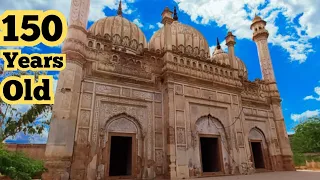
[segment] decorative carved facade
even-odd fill
[[[112,179],[111,160],[112,137],[131,137],[132,152],[129,179],[173,178],[183,178],[200,177],[204,175],[201,145],[202,141],[201,137],[212,137],[218,139],[219,151],[221,155],[219,175],[249,174],[255,171],[252,155],[251,140],[260,141],[265,165],[264,168],[271,171],[284,170],[293,170],[292,154],[285,129],[280,103],[280,97],[276,87],[271,61],[267,45],[267,32],[264,28],[265,22],[256,16],[251,28],[254,30],[254,39],[257,43],[263,76],[263,80],[248,81],[246,65],[234,54],[234,36],[230,32],[226,38],[229,52],[224,52],[218,43],[214,53],[210,57],[208,44],[202,34],[193,28],[178,22],[176,11],[173,19],[171,10],[166,8],[162,15],[164,27],[154,34],[149,43],[140,28],[123,17],[120,5],[117,16],[104,18],[93,24],[89,30],[85,30],[89,12],[90,0],[72,0],[69,32],[62,51],[67,54],[67,68],[60,74],[50,131],[46,152],[48,172],[43,175],[44,179]]]

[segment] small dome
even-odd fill
[[[173,50],[179,50],[180,52],[188,54],[193,56],[208,57],[209,49],[208,43],[201,33],[194,28],[190,26],[181,23],[177,21],[174,21],[171,25],[172,38],[172,42]],[[164,49],[164,40],[165,42],[164,33],[164,27],[161,28],[161,29],[154,33],[154,34],[151,38],[149,44],[149,49],[151,49],[156,50],[154,51],[161,50],[160,51]]]
[[[215,49],[211,59],[213,62],[222,65],[230,65],[229,53],[224,52],[221,48],[219,44]],[[240,58],[236,57],[235,67],[239,72],[239,76],[241,76],[247,78],[247,69],[244,63]]]
[[[230,65],[229,55],[220,48],[222,47],[216,47],[212,56],[211,60],[216,63],[218,64],[225,65]]]
[[[105,38],[108,40],[112,40],[114,44],[125,47],[134,51],[140,50],[141,51],[145,48],[147,48],[147,42],[144,34],[138,26],[120,15],[117,16],[109,17],[107,17],[99,20],[92,25],[88,31],[89,33],[94,35],[95,36],[100,36]]]
[[[262,19],[260,16],[256,15],[255,16],[252,22],[253,23],[263,20]]]

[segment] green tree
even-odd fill
[[[44,130],[45,126],[49,124],[49,122],[36,122],[37,117],[41,115],[47,115],[51,110],[51,105],[34,104],[25,112],[20,112],[11,105],[4,102],[0,96],[0,143],[10,136],[14,136],[20,132],[31,135],[36,134],[42,134],[43,130]],[[19,76],[28,74],[29,75],[34,75],[37,81],[39,75],[46,73],[44,72],[34,72],[28,71],[30,72],[14,71],[3,71],[3,67],[4,66],[0,65],[0,74],[1,76],[0,81],[9,76]]]
[[[295,132],[295,133],[292,138],[292,149],[294,153],[309,153],[320,152],[320,117],[313,117],[304,121],[299,124],[294,128]]]
[[[4,145],[0,145],[0,173],[9,177],[13,180],[31,180],[31,179],[36,177],[40,177],[41,175],[46,169],[45,169],[42,161],[36,160],[29,158],[24,154],[20,152],[11,152],[2,147]]]

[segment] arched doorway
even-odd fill
[[[105,177],[108,179],[133,179],[137,178],[140,173],[142,152],[141,153],[143,143],[142,140],[142,127],[140,123],[134,118],[124,113],[113,117],[108,120],[105,126],[104,144],[103,145],[104,149],[103,155],[105,170]]]
[[[210,115],[206,115],[208,116],[203,116],[197,120],[196,125],[196,129],[199,139],[199,147],[200,163],[202,171],[202,176],[208,176],[221,175],[226,173],[226,168],[224,164],[228,164],[228,154],[227,150],[228,148],[228,144],[226,139],[226,135],[224,127],[220,121],[216,118]]]
[[[256,128],[251,129],[249,133],[249,144],[251,155],[251,160],[253,163],[253,167],[258,171],[262,171],[270,169],[269,160],[269,155],[268,148],[265,136],[263,132],[259,128],[255,127]]]

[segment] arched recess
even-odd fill
[[[111,137],[115,136],[120,137],[127,137],[132,138],[132,165],[131,170],[132,168],[132,174],[131,178],[137,178],[141,176],[142,168],[142,164],[144,144],[144,136],[142,126],[140,122],[135,118],[125,113],[120,114],[116,115],[107,120],[105,125],[103,129],[103,136],[101,144],[102,153],[101,160],[101,165],[105,167],[104,172],[104,176],[107,177],[110,175],[109,170],[110,163],[111,145]]]
[[[257,170],[261,170],[263,169],[270,170],[272,169],[271,164],[269,153],[269,148],[268,146],[266,137],[264,133],[260,128],[256,127],[253,127],[249,132],[248,138],[249,142],[250,152],[250,158],[253,163],[253,167]],[[260,163],[263,162],[263,164]]]
[[[220,157],[221,171],[213,174],[229,174],[229,163],[230,165],[229,151],[230,149],[229,144],[227,141],[227,137],[226,133],[225,128],[219,119],[214,117],[210,115],[200,117],[197,121],[196,120],[195,127],[198,142],[196,147],[196,153],[199,154],[199,159],[197,159],[197,164],[200,165],[201,169],[202,169],[202,173],[204,173],[203,168],[204,168],[202,163],[203,155],[201,151],[201,138],[218,138],[219,149],[220,153],[219,155]]]

